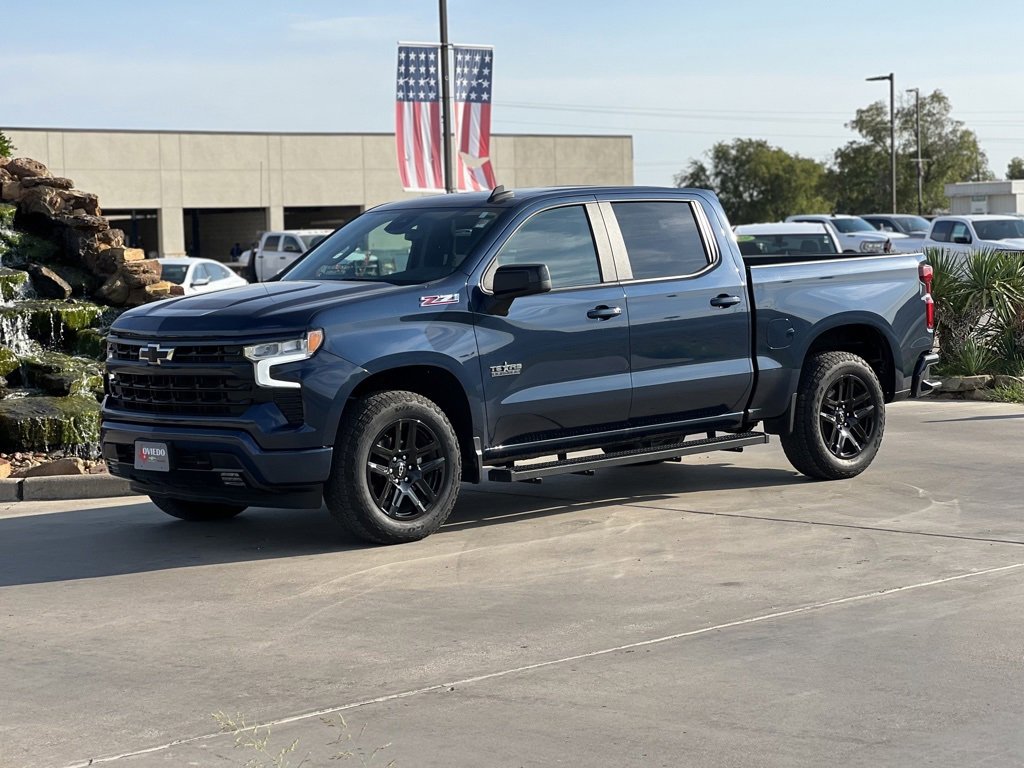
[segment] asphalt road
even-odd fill
[[[0,767],[125,766],[240,766],[255,756],[263,765],[298,739],[281,765],[346,765],[328,759],[348,750],[355,765],[440,766],[1007,766],[1024,764],[1024,407],[928,401],[891,406],[884,446],[873,468],[855,480],[816,484],[793,473],[777,445],[646,468],[617,469],[530,485],[465,487],[457,512],[443,531],[420,543],[388,548],[362,547],[340,536],[324,512],[250,511],[233,521],[205,526],[174,521],[140,499],[0,505]],[[272,726],[265,756],[218,731],[217,712]]]

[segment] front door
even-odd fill
[[[487,277],[483,277],[476,329],[487,415],[488,447],[543,441],[600,429],[604,425],[622,425],[628,418],[630,395],[628,314],[622,288],[615,283],[614,269],[600,228],[601,259],[596,245],[590,219],[603,228],[596,205],[564,205],[532,214],[505,241],[485,274],[504,264],[547,264],[554,289],[549,293],[515,299],[505,314],[488,309]]]
[[[631,339],[630,361],[633,393],[630,417],[634,422],[689,422],[732,425],[741,419],[753,383],[748,302],[743,276],[732,262],[719,256],[709,228],[702,228],[703,214],[697,201],[650,201],[634,200],[602,203],[611,227],[619,230],[611,239],[627,256],[632,278],[622,280],[630,317]]]

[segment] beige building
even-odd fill
[[[955,215],[978,214],[1024,214],[1024,180],[999,180],[995,181],[967,182],[945,184],[945,192],[950,201],[950,213]]]
[[[14,142],[16,156],[29,156],[46,164],[54,174],[72,178],[78,188],[98,194],[105,215],[128,234],[129,241],[155,255],[191,255],[226,260],[235,242],[246,249],[262,229],[334,228],[367,208],[391,200],[416,196],[402,191],[397,170],[394,134],[254,133],[87,130],[24,128],[0,128]],[[508,187],[590,184],[632,185],[633,181],[632,137],[623,136],[496,135],[492,137],[492,157],[498,182]]]

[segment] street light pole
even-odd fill
[[[919,216],[923,214],[923,166],[921,140],[920,105],[920,95],[919,88],[914,87],[906,91],[915,93],[915,112],[917,155],[916,161],[917,175],[918,211]]]
[[[887,75],[866,78],[867,81],[875,81],[888,80],[890,85],[890,163],[891,177],[890,181],[891,189],[891,201],[892,213],[897,213],[896,188],[896,161],[895,138],[895,101],[894,72]]]
[[[447,193],[455,192],[452,151],[450,99],[449,56],[450,45],[448,39],[447,8],[446,0],[439,0],[439,11],[441,54],[440,68],[441,80],[441,118],[444,177],[445,189]]]

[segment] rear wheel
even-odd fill
[[[342,525],[359,538],[378,543],[393,544],[421,539],[436,531],[450,515],[458,496],[461,473],[461,457],[457,437],[447,417],[434,402],[418,394],[404,391],[379,392],[363,398],[346,410],[335,445],[332,472],[325,486],[325,502],[330,512]]]
[[[247,507],[243,505],[237,505],[192,501],[160,496],[150,496],[151,502],[168,515],[180,519],[192,522],[203,522],[229,519],[243,512]]]
[[[846,352],[823,352],[809,358],[802,373],[797,395],[793,432],[780,438],[783,448],[793,467],[808,476],[820,479],[842,479],[858,475],[871,464],[880,446],[885,424],[884,395],[876,374],[864,359]]]

